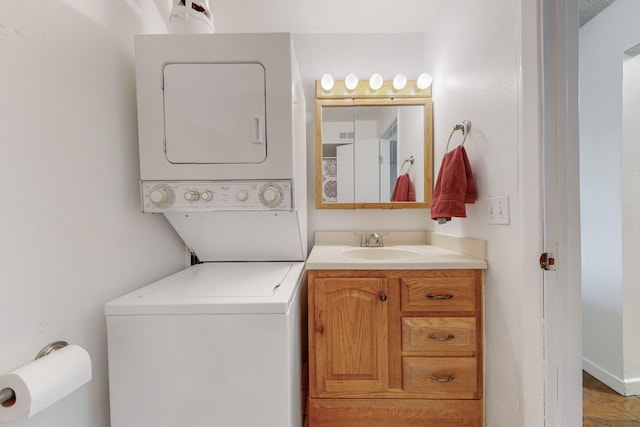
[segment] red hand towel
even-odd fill
[[[393,192],[392,196],[391,201],[395,202],[406,201],[416,201],[415,192],[414,186],[408,173],[405,173],[397,178]]]
[[[475,203],[477,196],[477,190],[468,158],[464,147],[459,146],[444,155],[436,184],[432,201],[431,214],[431,218],[440,222],[450,221],[452,217],[466,217],[466,212],[465,203]]]

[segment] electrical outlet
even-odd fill
[[[488,224],[496,224],[505,225],[510,224],[509,195],[505,195],[503,196],[499,196],[487,198],[488,204]]]

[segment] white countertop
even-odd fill
[[[388,236],[384,236],[390,243],[381,248],[372,247],[360,248],[358,237],[350,237],[353,233],[341,233],[341,238],[333,239],[322,236],[316,236],[316,244],[313,248],[306,262],[306,270],[413,270],[436,269],[487,269],[487,262],[479,255],[484,255],[484,251],[477,251],[472,249],[485,243],[479,240],[447,236],[443,239],[428,233],[421,233],[422,239],[412,242],[406,239],[396,240],[404,244],[394,244],[393,232]],[[472,254],[467,254],[435,245],[434,242],[444,242],[449,246],[462,249],[471,248]],[[407,256],[386,257],[385,251],[407,254]],[[382,250],[377,253],[368,253],[362,258],[357,255],[371,251]],[[449,244],[453,240],[455,244]]]

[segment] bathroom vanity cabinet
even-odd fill
[[[438,270],[309,270],[309,427],[412,427],[416,426],[463,427],[482,427],[483,416],[482,269],[444,269]]]

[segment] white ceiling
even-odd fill
[[[448,0],[404,0],[384,1],[358,0],[241,0],[208,0],[213,17],[216,32],[223,33],[283,32],[298,33],[406,33],[423,32],[441,5]],[[172,6],[172,0],[153,0],[162,15],[167,17]]]
[[[592,19],[599,13],[615,1],[616,0],[580,0],[579,4],[580,12],[580,28]]]
[[[213,13],[216,32],[258,32],[266,31],[309,32],[310,27],[315,32],[329,33],[334,32],[342,33],[371,32],[381,33],[396,32],[422,32],[425,25],[437,11],[443,0],[395,0],[391,2],[375,2],[375,7],[370,0],[328,0],[309,2],[294,0],[267,1],[261,0],[208,0]],[[579,0],[580,20],[581,27],[616,0]],[[173,3],[173,0],[153,0],[162,16],[167,19]],[[291,16],[295,17],[296,28],[291,28]],[[269,16],[268,23],[262,18]]]

